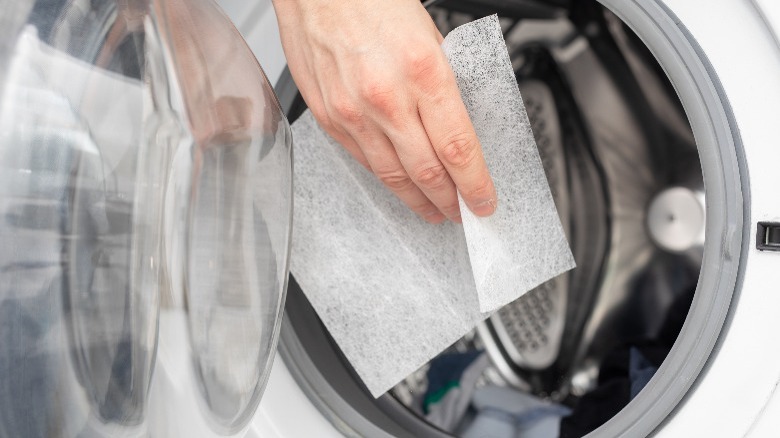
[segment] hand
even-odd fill
[[[326,132],[345,147],[353,157],[370,170],[391,190],[415,212],[431,223],[439,223],[446,219],[461,222],[456,189],[473,212],[480,217],[492,214],[496,207],[496,192],[483,157],[481,147],[460,96],[453,73],[440,47],[443,38],[419,0],[274,0],[284,49],[292,75],[315,118]]]

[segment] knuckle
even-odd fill
[[[412,179],[419,185],[431,189],[438,189],[446,186],[449,180],[449,175],[445,168],[442,164],[436,164],[431,166],[425,167],[415,172]]]
[[[332,108],[336,116],[341,120],[350,124],[360,124],[363,119],[363,114],[357,105],[346,99],[341,99],[333,102]]]
[[[410,50],[405,54],[404,61],[408,73],[414,80],[421,81],[427,81],[440,75],[442,68],[442,57],[439,52],[426,47],[424,48]]]
[[[460,215],[460,209],[458,203],[451,205],[443,207],[440,209],[443,214],[447,217],[455,217],[459,215]]]
[[[459,170],[464,169],[472,165],[475,161],[478,155],[478,147],[476,139],[471,135],[463,133],[452,136],[438,148],[441,160],[448,166]]]
[[[381,80],[373,79],[364,81],[361,87],[361,97],[375,110],[384,115],[391,115],[395,113],[397,108],[395,92],[391,83]]]
[[[493,184],[491,179],[486,177],[482,179],[471,187],[463,189],[462,195],[467,199],[483,199],[488,198],[493,196]]]
[[[392,170],[376,169],[375,173],[379,180],[389,188],[393,190],[400,191],[409,188],[413,183],[407,174],[403,170],[390,169]]]

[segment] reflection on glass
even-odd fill
[[[233,27],[211,1],[15,1],[3,11],[0,29],[0,347],[0,436],[206,436],[238,433],[255,411],[269,370],[284,296],[290,232],[291,182],[289,127],[261,70]]]

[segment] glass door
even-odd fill
[[[291,140],[288,124],[257,61],[221,10],[211,0],[123,1],[42,0],[35,2],[14,2],[0,13],[0,436],[181,436],[190,429],[206,435],[241,432],[258,404],[274,353],[286,286],[291,212]]]

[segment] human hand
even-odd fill
[[[274,0],[283,46],[291,73],[315,118],[326,132],[345,147],[353,157],[370,170],[411,209],[431,223],[440,223],[446,218],[461,222],[456,189],[473,212],[480,217],[494,213],[497,200],[494,186],[483,157],[481,147],[463,103],[452,71],[440,47],[443,38],[419,0]]]

